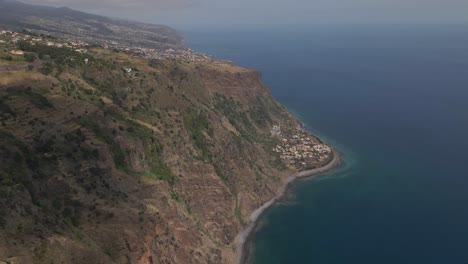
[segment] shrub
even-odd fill
[[[37,58],[35,54],[33,53],[28,52],[23,55],[26,61],[29,62],[34,62],[36,59]]]
[[[192,112],[188,112],[184,117],[184,124],[191,137],[193,143],[201,152],[203,159],[207,160],[211,159],[211,154],[208,148],[208,143],[204,134],[203,135],[204,131],[210,135],[213,135],[213,131],[209,124],[209,122],[206,116]]]

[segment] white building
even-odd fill
[[[17,55],[24,55],[24,51],[20,50],[13,50],[9,52],[12,54]]]

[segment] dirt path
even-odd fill
[[[14,71],[23,70],[27,69],[28,65],[26,64],[12,64],[10,65],[0,64],[0,71]]]

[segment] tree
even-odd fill
[[[44,75],[48,75],[52,73],[53,69],[53,64],[49,62],[45,63],[41,70],[41,71]]]
[[[26,61],[29,62],[34,62],[36,59],[36,55],[33,53],[28,53],[30,52],[26,53],[23,55]]]

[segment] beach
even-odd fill
[[[255,232],[261,219],[262,214],[269,208],[283,197],[287,189],[295,180],[303,178],[308,177],[316,176],[329,171],[338,167],[341,163],[341,158],[339,153],[333,148],[333,157],[331,161],[325,165],[321,167],[313,169],[300,172],[294,175],[287,178],[284,182],[283,186],[279,190],[277,194],[253,212],[251,214],[249,218],[249,223],[236,237],[235,243],[237,251],[235,264],[243,264],[247,263],[250,254],[251,248],[251,243],[252,236]]]

